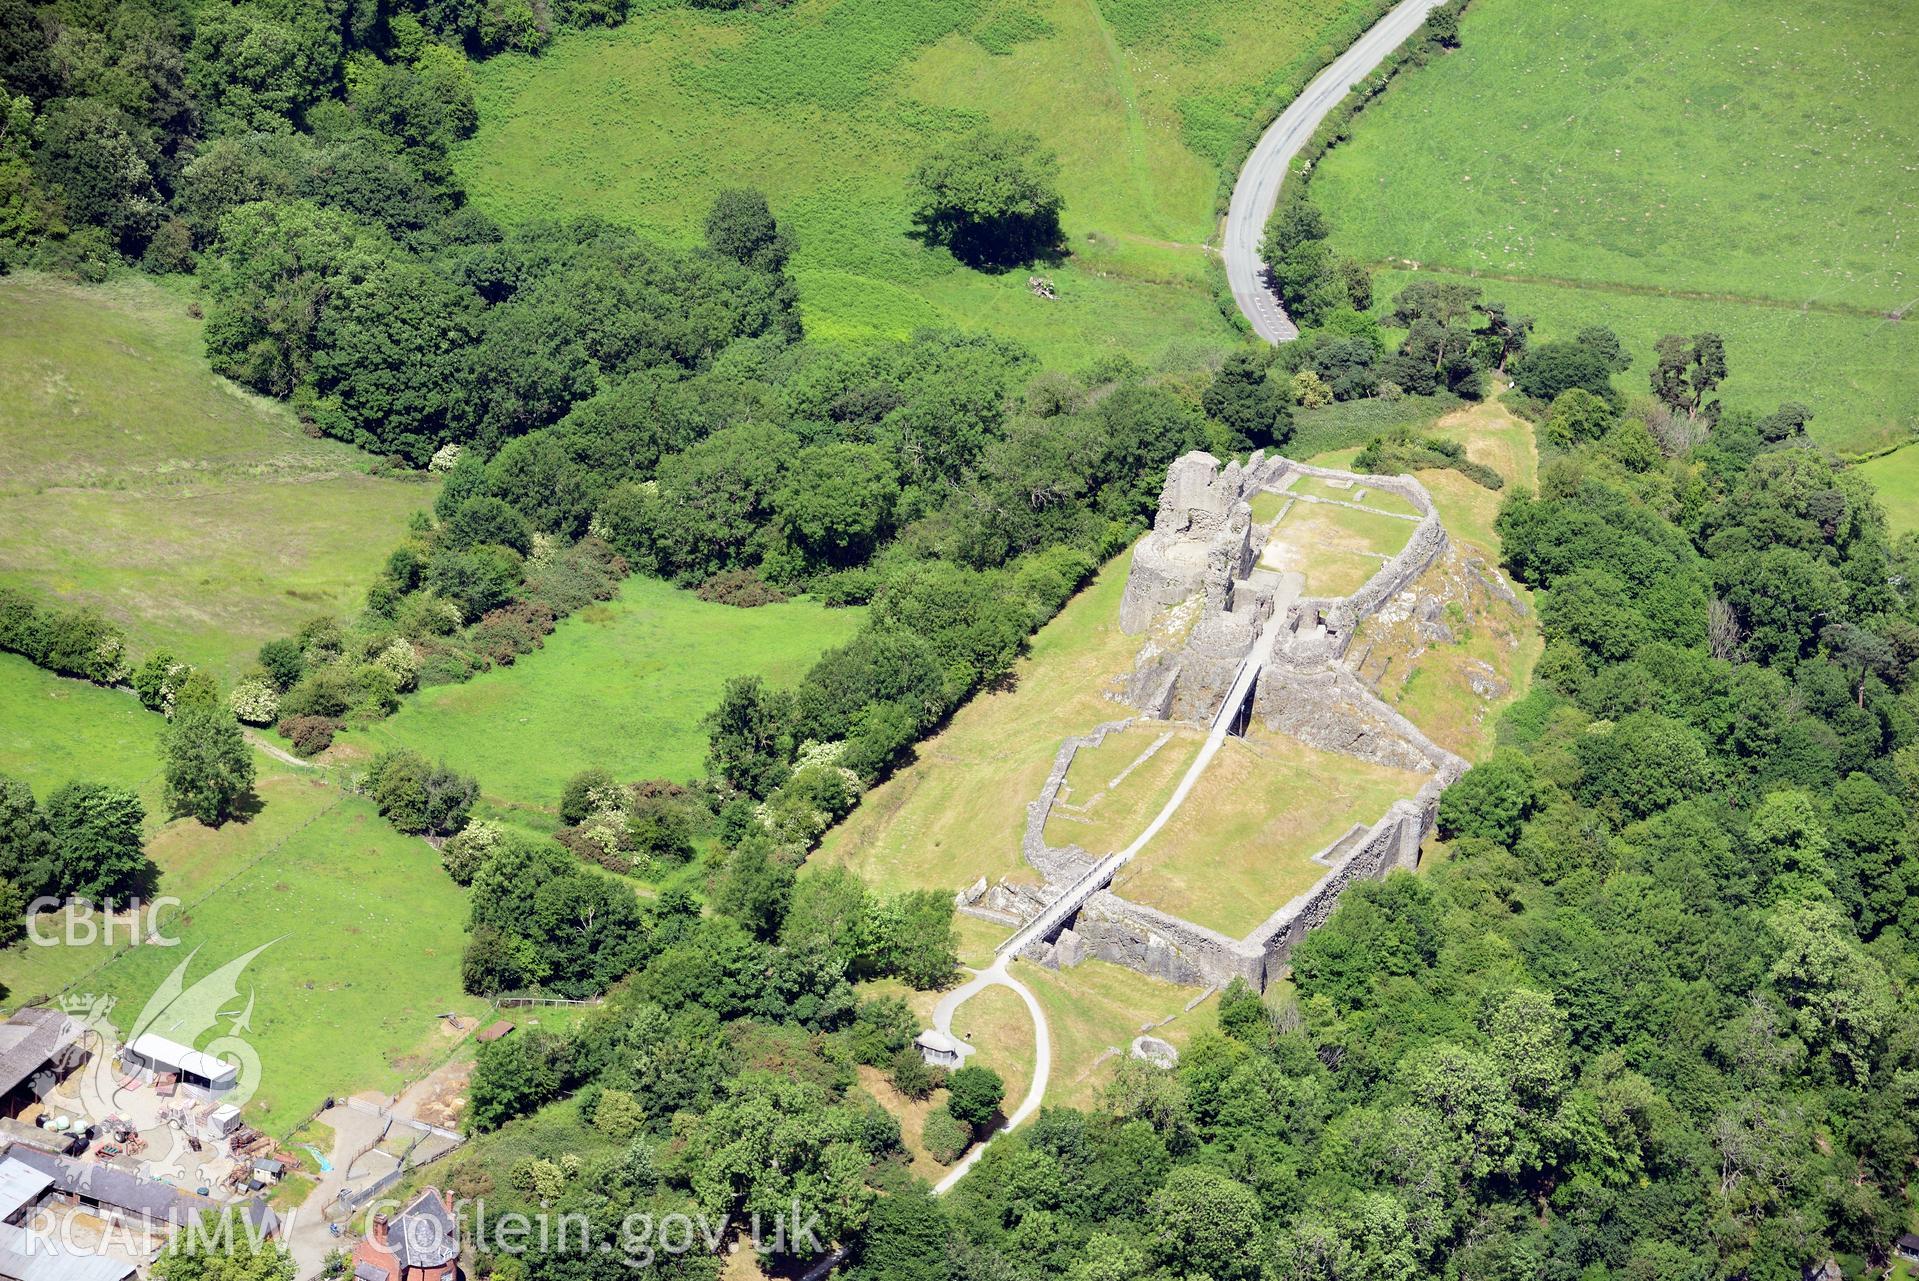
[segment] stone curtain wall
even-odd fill
[[[1313,856],[1328,869],[1314,886],[1281,907],[1240,940],[1104,890],[1094,894],[1053,940],[1028,945],[1027,958],[1052,966],[1072,965],[1087,954],[1183,985],[1218,986],[1240,977],[1262,989],[1279,974],[1296,942],[1330,915],[1341,892],[1354,880],[1416,866],[1420,844],[1436,820],[1438,796],[1467,766],[1380,698],[1341,661],[1356,625],[1405,590],[1445,552],[1449,538],[1426,489],[1412,476],[1362,476],[1257,453],[1242,467],[1196,452],[1171,465],[1154,528],[1136,547],[1121,608],[1121,630],[1134,635],[1149,630],[1161,611],[1211,591],[1205,569],[1226,543],[1236,578],[1248,570],[1243,523],[1232,516],[1249,495],[1284,482],[1292,474],[1348,481],[1401,496],[1421,515],[1406,545],[1350,597],[1296,601],[1280,649],[1259,677],[1252,710],[1270,727],[1319,748],[1429,775],[1415,796],[1398,800],[1371,826],[1356,826]],[[1233,622],[1208,600],[1186,646],[1144,656],[1128,691],[1149,716],[1207,720],[1252,638],[1231,655],[1217,652],[1223,633],[1207,624]],[[1132,718],[1107,723],[1063,743],[1041,793],[1028,807],[1021,852],[1048,881],[1042,892],[976,885],[961,902],[1014,910],[1029,921],[1099,861],[1078,846],[1050,847],[1045,840],[1045,824],[1078,751],[1135,722]],[[1317,611],[1328,627],[1307,627]]]
[[[1087,954],[1168,981],[1196,986],[1222,986],[1239,977],[1262,990],[1279,976],[1294,944],[1329,917],[1344,889],[1356,879],[1378,879],[1391,870],[1415,868],[1421,843],[1435,820],[1438,797],[1450,779],[1433,778],[1414,798],[1398,801],[1355,842],[1348,832],[1313,856],[1332,865],[1313,887],[1291,900],[1242,939],[1233,939],[1205,927],[1106,891],[1093,895],[1057,943],[1036,943],[1027,950],[1027,958],[1051,966],[1074,963]]]
[[[1464,760],[1431,740],[1405,716],[1387,704],[1345,666],[1337,664],[1301,669],[1276,660],[1263,674],[1254,693],[1253,710],[1270,729],[1292,736],[1322,750],[1337,752],[1395,768],[1428,771],[1447,776],[1448,783],[1467,767]]]

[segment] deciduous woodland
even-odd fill
[[[1521,9],[1513,0],[1444,3],[1323,122],[1284,186],[1258,252],[1297,341],[1251,339],[1209,249],[1222,199],[1260,128],[1389,8],[1372,0],[674,2],[670,0],[0,0],[0,976],[8,1006],[88,1009],[108,1056],[143,1004],[249,955],[247,1120],[285,1161],[273,1206],[367,1231],[334,1101],[423,1087],[464,1142],[391,1186],[585,1226],[531,1251],[465,1222],[461,1270],[494,1281],[612,1281],[630,1275],[630,1216],[704,1215],[717,1238],[648,1263],[662,1277],[795,1277],[824,1265],[859,1281],[1412,1281],[1769,1281],[1905,1274],[1893,1244],[1919,1226],[1919,531],[1914,528],[1910,235],[1909,14],[1886,2]],[[1020,856],[1023,812],[1064,738],[1104,721],[1134,666],[1187,643],[1193,609],[1119,637],[1116,592],[1179,457],[1317,461],[1309,530],[1418,524],[1372,477],[1418,475],[1450,537],[1446,571],[1500,593],[1499,628],[1407,592],[1348,668],[1471,765],[1444,791],[1414,869],[1351,883],[1265,988],[1184,989],[1104,962],[994,956],[1025,917],[980,906],[1062,893]],[[1196,760],[1213,708],[1110,805],[1159,728],[1085,755],[1058,832],[1121,850]],[[1266,916],[1257,832],[1319,849],[1349,826],[1337,813],[1277,824],[1240,796],[1231,876],[1209,885],[1204,840],[1183,851],[1177,883],[1239,927]],[[184,1236],[142,1261],[160,1281],[365,1279],[351,1254],[294,1232],[221,1259]],[[177,951],[26,932],[155,898]],[[1286,805],[1390,804],[1403,779],[1315,781],[1331,757],[1297,746]],[[1353,537],[1333,577],[1301,533],[1292,578],[1356,591],[1399,544]],[[197,1178],[117,1151],[100,1156],[150,1180]],[[1283,902],[1322,874],[1297,850]],[[779,1213],[814,1232],[750,1236]]]

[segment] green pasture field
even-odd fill
[[[184,980],[188,985],[258,946],[269,945],[244,971],[238,1001],[253,1000],[249,1029],[241,1034],[260,1056],[260,1089],[247,1106],[250,1122],[271,1133],[285,1133],[316,1110],[325,1097],[370,1089],[393,1092],[453,1050],[453,1035],[437,1016],[445,1010],[476,1017],[485,1004],[462,994],[459,973],[467,911],[466,894],[446,876],[429,844],[394,832],[365,800],[318,781],[289,774],[263,783],[274,793],[232,851],[207,895],[181,909],[171,929],[181,946],[124,948],[103,968],[73,980],[73,989],[114,998],[113,1018],[122,1033],[176,966],[192,957]],[[225,1022],[202,1037],[227,1034]],[[154,1030],[183,1039],[162,1022]]]
[[[1726,337],[1733,372],[1723,389],[1728,401],[1769,411],[1781,399],[1799,399],[1816,409],[1815,436],[1839,452],[1862,453],[1905,438],[1919,419],[1919,338],[1887,315],[1919,301],[1919,243],[1908,233],[1919,181],[1909,161],[1919,150],[1919,120],[1909,108],[1919,32],[1898,0],[1701,0],[1678,21],[1663,0],[1628,0],[1597,7],[1566,0],[1475,0],[1463,23],[1462,48],[1406,76],[1360,117],[1352,137],[1318,165],[1311,190],[1330,217],[1339,248],[1367,260],[1481,274],[1487,295],[1540,318],[1539,336],[1567,335],[1580,324],[1608,322],[1627,339],[1640,363],[1620,383],[1643,392],[1652,340],[1664,332],[1715,329]],[[1406,279],[1389,273],[1376,290],[1386,300]]]
[[[1610,290],[1479,280],[1485,297],[1536,318],[1538,338],[1569,337],[1582,326],[1606,324],[1620,335],[1635,363],[1613,382],[1629,398],[1648,395],[1654,343],[1663,334],[1715,330],[1725,339],[1729,372],[1717,394],[1725,404],[1767,413],[1789,399],[1808,405],[1815,414],[1810,430],[1816,442],[1845,456],[1875,452],[1909,439],[1919,419],[1919,327],[1915,323],[1720,301],[1701,301]],[[1436,275],[1394,270],[1375,274],[1375,292],[1382,309],[1412,279]]]
[[[218,828],[207,828],[192,820],[166,821],[156,798],[149,800],[147,853],[160,870],[158,894],[178,900],[190,920],[206,896],[338,803],[342,794],[260,756],[255,758],[261,774],[256,785],[259,810],[244,821],[231,821]],[[0,981],[7,988],[7,1007],[33,1003],[55,995],[106,965],[131,939],[123,917],[117,919],[109,935],[102,920],[81,908],[65,910],[77,922],[90,916],[95,926],[91,942],[83,942],[85,933],[68,933],[56,918],[43,921],[38,928],[43,937],[57,936],[76,940],[53,948],[22,941],[0,953]],[[173,919],[175,913],[169,908],[164,919]]]
[[[1895,534],[1919,531],[1919,448],[1907,447],[1857,465],[1858,470],[1874,483],[1886,512],[1889,529]]]
[[[145,709],[129,691],[107,688],[45,672],[15,654],[0,654],[0,773],[25,781],[41,799],[60,784],[79,779],[125,787],[140,793],[150,809],[157,807],[162,768],[158,749],[162,717]]]
[[[477,776],[487,802],[502,808],[553,809],[568,778],[587,766],[602,765],[624,781],[660,777],[683,782],[702,773],[707,739],[700,720],[716,705],[726,679],[756,673],[778,688],[794,685],[825,650],[849,641],[864,620],[861,608],[831,609],[805,599],[744,610],[715,604],[655,579],[634,576],[623,584],[619,597],[563,620],[541,649],[463,684],[431,687],[408,697],[396,715],[342,739],[360,753],[405,745]]]
[[[1213,235],[1220,169],[1237,163],[1242,137],[1264,110],[1289,97],[1307,69],[1350,40],[1374,9],[1369,0],[1104,0],[932,0],[906,7],[881,0],[808,0],[755,12],[704,10],[655,1],[618,29],[564,35],[539,57],[497,56],[477,68],[481,130],[455,157],[459,173],[476,205],[507,222],[560,213],[599,215],[679,241],[693,241],[717,189],[759,186],[798,241],[792,265],[809,333],[853,340],[903,336],[926,325],[990,330],[1026,342],[1047,362],[1071,367],[1118,352],[1149,362],[1186,363],[1237,341],[1215,304],[1203,243]],[[1057,301],[1034,296],[1024,271],[981,275],[910,238],[905,179],[924,154],[980,123],[1033,132],[1060,155],[1069,262],[1036,268],[1056,282]]]
[[[76,776],[134,788],[148,807],[147,852],[160,871],[158,893],[179,901],[159,917],[164,932],[181,940],[179,947],[128,946],[135,931],[123,912],[106,938],[97,913],[68,909],[83,932],[75,942],[44,947],[25,940],[0,952],[0,1005],[7,1009],[69,993],[113,998],[115,1023],[124,1032],[171,970],[199,948],[187,977],[189,983],[261,943],[277,940],[247,971],[257,1000],[248,1040],[262,1056],[263,1086],[252,1107],[259,1123],[280,1133],[301,1119],[327,1094],[397,1087],[450,1048],[433,1016],[448,1008],[475,1014],[480,1005],[460,995],[459,965],[467,910],[465,894],[446,877],[431,846],[392,831],[368,802],[326,782],[318,771],[296,770],[258,753],[255,801],[245,816],[212,829],[190,819],[168,821],[161,807],[157,715],[143,710],[129,693],[53,677],[10,655],[0,656],[0,771],[26,780],[40,798]],[[73,937],[55,915],[41,920],[42,936]]]
[[[310,439],[286,407],[242,390],[211,372],[186,298],[145,279],[87,287],[25,273],[0,280],[0,585],[26,587],[73,604],[92,604],[127,627],[136,655],[164,646],[230,680],[247,666],[262,640],[289,632],[318,613],[352,611],[412,512],[431,503],[433,487],[368,476],[369,456],[339,442]]]

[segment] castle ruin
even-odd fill
[[[1347,884],[1417,865],[1421,843],[1434,824],[1439,795],[1467,766],[1387,704],[1344,661],[1355,627],[1406,590],[1447,550],[1447,533],[1424,486],[1410,476],[1361,476],[1257,452],[1242,465],[1195,451],[1171,464],[1153,528],[1136,546],[1120,610],[1121,630],[1144,640],[1123,696],[1139,715],[1107,723],[1062,745],[1042,792],[1028,807],[1022,855],[1046,880],[1040,888],[978,882],[959,896],[961,910],[1010,924],[1032,921],[1102,862],[1076,845],[1049,846],[1044,829],[1076,754],[1137,720],[1212,722],[1264,631],[1275,636],[1244,708],[1229,712],[1320,749],[1420,773],[1426,782],[1371,822],[1358,822],[1312,857],[1326,871],[1311,888],[1283,904],[1245,937],[1233,938],[1101,888],[1089,895],[1061,930],[1028,944],[1025,955],[1050,966],[1071,965],[1090,955],[1179,983],[1213,987],[1239,977],[1262,989],[1281,973],[1293,945],[1327,917]],[[1392,494],[1410,509],[1407,540],[1356,591],[1341,597],[1307,596],[1302,575],[1263,563],[1267,542],[1295,502],[1357,503],[1287,492],[1305,476],[1339,487]],[[1261,494],[1280,511],[1264,520],[1255,519],[1253,503]]]

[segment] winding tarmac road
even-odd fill
[[[1261,338],[1274,343],[1292,341],[1299,332],[1266,282],[1258,247],[1292,161],[1324,119],[1356,83],[1369,74],[1422,24],[1428,12],[1444,0],[1403,0],[1314,78],[1262,135],[1241,170],[1230,201],[1222,252],[1235,302]]]

